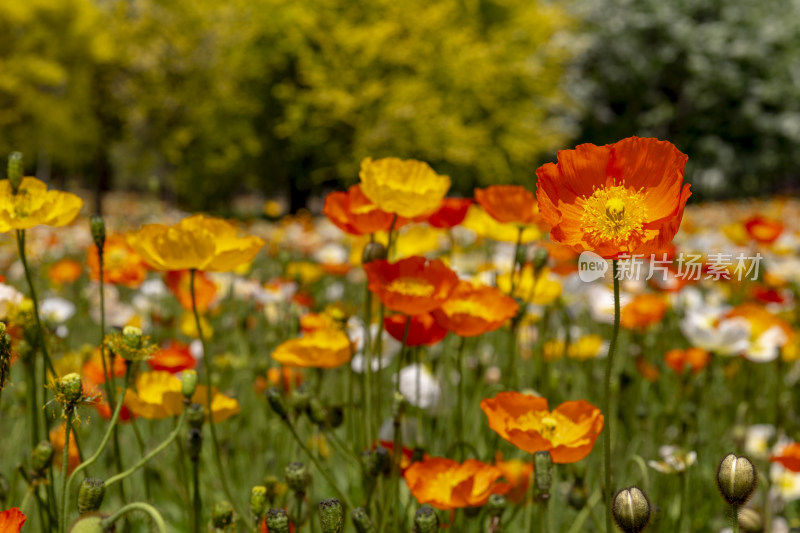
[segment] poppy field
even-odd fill
[[[319,208],[284,214],[275,202],[226,218],[183,211],[143,195],[109,192],[93,216],[92,193],[64,191],[24,174],[22,153],[11,153],[0,195],[0,532],[100,533],[105,531],[326,533],[673,532],[788,532],[800,527],[800,337],[800,200],[788,197],[695,203],[683,173],[689,156],[664,139],[629,137],[612,144],[567,146],[536,170],[536,186],[490,185],[459,197],[450,178],[423,161],[390,157],[362,159],[356,184],[320,197]]]

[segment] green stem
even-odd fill
[[[519,254],[520,249],[522,245],[522,240],[524,229],[523,225],[518,228],[518,235],[512,259],[511,268],[509,275],[509,296],[513,296],[514,291],[515,287],[515,276],[517,264],[517,257]]]
[[[31,354],[26,361],[28,396],[29,394],[29,410],[31,438],[31,450],[35,449],[39,441],[38,406],[37,402],[36,371],[35,355]]]
[[[205,382],[207,389],[206,402],[206,406],[213,445],[213,455],[223,489],[229,501],[231,502],[239,517],[249,516],[240,510],[238,502],[233,496],[227,482],[225,469],[222,464],[219,444],[216,433],[215,423],[213,419],[212,400],[211,364],[209,360],[211,356],[207,348],[207,344],[202,330],[202,326],[197,306],[195,286],[196,269],[190,269],[190,285],[192,308],[195,320],[197,333],[199,337],[203,350],[202,360],[205,374]],[[253,532],[252,526],[247,521],[247,527]]]
[[[195,533],[200,533],[200,528],[202,512],[202,504],[199,483],[199,459],[192,459],[193,496],[193,510],[192,531]]]
[[[136,419],[136,417],[131,417],[131,425],[133,429],[141,457],[145,455],[146,446],[138,426]],[[146,469],[143,472],[143,476],[145,492],[145,496],[148,501],[150,501],[151,497],[149,481]]]
[[[365,308],[364,310],[365,320],[363,352],[366,366],[364,370],[364,377],[365,381],[363,391],[365,406],[366,428],[366,448],[371,448],[374,432],[372,413],[372,382],[373,378],[372,361],[373,353],[371,339],[372,301],[372,295],[365,282]]]
[[[148,504],[143,502],[137,502],[135,503],[127,504],[109,517],[102,520],[102,527],[107,528],[112,524],[123,516],[133,511],[140,511],[149,515],[159,533],[167,533],[166,525],[160,513],[155,508]]]
[[[459,461],[463,463],[464,457],[464,383],[465,377],[463,359],[464,350],[466,341],[465,337],[461,337],[457,354],[457,367],[459,378],[458,383],[457,414],[457,435],[458,439]]]
[[[38,301],[37,295],[28,264],[25,249],[25,230],[17,230],[17,239],[19,256],[24,268],[25,275],[30,292],[36,322],[41,349],[46,366],[55,377],[56,373],[49,355],[45,339],[44,331],[39,314]]]
[[[688,466],[685,472],[681,473],[680,478],[681,485],[680,504],[680,511],[677,524],[675,531],[677,533],[681,533],[684,516],[687,512],[686,505],[686,497],[688,492],[689,480],[689,469]]]
[[[733,533],[739,533],[739,529],[738,514],[739,509],[738,505],[732,505],[731,508],[732,523],[733,529]]]
[[[547,499],[540,502],[540,506],[538,515],[539,529],[539,533],[549,533],[549,521],[548,517],[549,511],[549,500]]]
[[[142,458],[125,472],[119,473],[106,480],[105,485],[108,488],[136,472],[140,468],[146,465],[147,462],[167,448],[179,435],[185,421],[187,410],[184,408],[177,425],[171,434],[163,442]]]
[[[67,508],[68,475],[69,459],[69,438],[71,430],[71,425],[73,414],[73,407],[68,407],[66,411],[65,440],[63,450],[61,472],[61,499],[62,503],[59,518],[59,532],[64,533],[66,530]]]
[[[620,294],[618,274],[618,263],[615,258],[612,262],[613,268],[614,304],[614,324],[605,367],[604,382],[603,413],[605,418],[604,439],[604,477],[605,495],[606,533],[612,533],[613,529],[611,511],[611,500],[613,493],[611,467],[612,425],[614,415],[611,411],[611,387],[613,364],[613,358],[615,351],[620,324]]]

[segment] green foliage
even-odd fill
[[[575,72],[574,95],[582,107],[582,142],[609,143],[634,134],[669,139],[690,156],[687,174],[695,185],[693,192],[719,195],[767,193],[796,182],[796,170],[800,164],[800,86],[798,82],[800,54],[797,37],[800,32],[800,5],[797,1],[691,0],[664,2],[657,0],[578,0],[579,17],[587,21],[580,44],[584,49]]]

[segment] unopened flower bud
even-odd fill
[[[584,482],[575,480],[577,481],[572,486],[568,494],[568,502],[570,506],[579,511],[584,508],[588,500],[588,496],[586,488],[583,483]]]
[[[723,458],[717,470],[717,483],[719,491],[725,500],[731,505],[742,505],[747,502],[755,490],[757,485],[757,472],[755,467],[751,461],[746,457],[740,456],[730,453]]]
[[[94,513],[79,517],[72,525],[69,530],[69,533],[106,533],[110,531],[115,531],[113,524],[108,528],[102,523],[105,516],[98,513]]]
[[[203,425],[205,421],[205,407],[198,403],[193,403],[186,407],[187,411],[187,417],[190,427],[196,429],[200,429]]]
[[[387,249],[382,243],[376,242],[369,242],[364,248],[362,254],[362,264],[366,264],[376,260],[385,260],[388,256]]]
[[[308,485],[310,480],[310,476],[306,467],[303,463],[297,462],[292,462],[286,466],[284,473],[288,487],[295,493],[304,494]]]
[[[278,508],[274,508],[267,511],[266,522],[269,533],[289,533],[290,530],[289,519],[285,510]]]
[[[60,391],[63,395],[65,408],[73,408],[81,400],[83,391],[82,388],[82,381],[80,375],[76,373],[70,373],[60,378],[58,386]]]
[[[24,172],[23,163],[23,157],[21,152],[15,151],[10,154],[8,158],[7,175],[12,190],[12,194],[16,195],[20,187]]]
[[[534,479],[536,488],[539,493],[540,500],[549,498],[549,492],[552,485],[553,475],[553,464],[549,451],[539,451],[534,454]]]
[[[534,270],[537,273],[543,269],[547,265],[548,259],[549,254],[546,248],[541,247],[536,249],[534,253],[532,262]]]
[[[492,494],[489,498],[487,502],[487,508],[490,516],[494,517],[502,515],[508,504],[507,500],[505,496],[500,494]]]
[[[103,250],[106,238],[106,230],[104,220],[101,215],[93,215],[90,219],[90,229],[94,244],[95,244],[99,252]]]
[[[305,411],[308,407],[311,396],[310,392],[305,384],[302,384],[293,390],[292,391],[289,399],[292,407],[297,411]]]
[[[141,347],[142,343],[142,337],[143,333],[141,329],[137,327],[133,326],[126,326],[123,330],[123,341],[129,348],[133,349],[137,349]]]
[[[266,489],[266,496],[268,501],[271,506],[279,494],[279,489],[281,488],[281,484],[279,478],[273,475],[269,475],[264,478],[264,485],[263,485]]]
[[[391,468],[391,457],[388,450],[382,446],[379,446],[370,452],[367,458],[367,472],[374,477],[389,473]]]
[[[188,431],[187,438],[187,453],[191,461],[195,462],[199,460],[202,447],[202,434],[200,429],[192,428]]]
[[[422,505],[416,512],[414,519],[415,528],[417,533],[436,533],[439,529],[439,520],[438,516],[433,508],[427,505]]]
[[[320,399],[316,397],[310,397],[308,405],[308,415],[311,421],[317,424],[322,424],[327,421],[328,413],[327,409]]]
[[[105,483],[102,479],[91,477],[86,477],[81,483],[78,492],[77,505],[78,511],[81,515],[92,512],[97,511],[100,507],[103,501],[105,493]]]
[[[344,511],[341,502],[336,498],[329,498],[321,501],[319,505],[319,514],[322,533],[342,533],[344,529]]]
[[[359,507],[351,512],[351,517],[357,533],[376,533],[376,528],[372,520],[369,516],[366,510],[362,507]]]
[[[267,489],[263,486],[256,486],[251,489],[250,504],[250,509],[253,520],[259,522],[266,511],[267,499]]]
[[[219,501],[213,508],[211,514],[211,523],[214,528],[224,531],[232,531],[231,527],[233,524],[234,514],[234,510],[231,504],[227,501]]]
[[[760,533],[764,531],[765,525],[763,516],[758,511],[748,508],[741,509],[738,514],[738,520],[740,528],[743,533]]]
[[[198,378],[196,370],[186,370],[182,372],[181,380],[182,388],[182,394],[186,399],[190,399],[194,394],[197,386]]]
[[[286,407],[284,401],[277,388],[271,386],[266,392],[266,396],[269,404],[272,409],[280,418],[285,419],[287,418],[287,414]]]
[[[335,429],[341,426],[344,420],[344,411],[342,406],[333,406],[328,409],[326,424],[330,429]]]
[[[612,504],[612,512],[614,520],[620,529],[625,533],[638,533],[644,530],[648,523],[650,518],[650,503],[643,491],[637,487],[631,487],[619,491],[614,497]]]
[[[50,466],[54,453],[54,446],[48,441],[40,441],[32,453],[31,466],[33,471],[40,475],[42,475],[46,469]]]

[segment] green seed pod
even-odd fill
[[[741,456],[730,453],[723,458],[718,467],[717,472],[717,485],[720,492],[729,505],[742,505],[747,502],[756,489],[758,476],[756,469],[752,462],[747,457]]]
[[[534,271],[538,273],[540,271],[547,265],[549,255],[546,248],[541,247],[536,249],[534,253],[532,262],[533,264]]]
[[[211,512],[211,524],[213,528],[224,531],[232,531],[231,526],[233,525],[234,517],[234,510],[232,505],[227,501],[221,501],[216,503]]]
[[[376,533],[376,528],[373,522],[363,507],[359,507],[352,511],[350,515],[355,527],[357,533]]]
[[[507,508],[508,502],[505,496],[500,494],[492,494],[489,498],[487,502],[487,508],[490,516],[494,517],[502,515],[506,508]]]
[[[342,406],[333,406],[328,409],[326,424],[330,429],[335,429],[341,426],[344,420],[344,411]]]
[[[90,219],[90,230],[94,243],[100,252],[103,250],[106,238],[106,229],[104,219],[99,215],[93,215]]]
[[[638,533],[644,530],[648,523],[650,518],[650,503],[643,491],[637,487],[633,486],[619,491],[614,497],[612,504],[612,514],[615,521],[619,528],[625,533]]]
[[[123,330],[122,337],[123,335],[123,341],[128,348],[133,349],[139,349],[142,345],[142,339],[143,333],[141,329],[137,327],[133,326],[126,326]]]
[[[285,419],[287,418],[287,414],[286,407],[284,401],[277,388],[271,386],[266,392],[266,396],[269,404],[272,409],[280,418]]]
[[[251,489],[250,505],[250,509],[252,517],[255,522],[260,522],[261,519],[266,511],[267,499],[267,488],[264,486],[256,486]]]
[[[549,451],[539,451],[534,454],[534,479],[536,488],[539,493],[539,499],[547,499],[549,496],[549,492],[552,485],[553,475],[553,464]]]
[[[319,514],[322,533],[342,533],[344,530],[344,510],[340,501],[335,498],[329,498],[321,501],[319,505]]]
[[[59,390],[63,395],[65,409],[74,408],[82,398],[82,381],[80,375],[76,373],[70,373],[61,378],[58,385]]]
[[[102,479],[91,477],[86,477],[80,484],[78,492],[77,504],[78,512],[82,515],[99,510],[104,498],[105,492],[105,483]]]
[[[378,242],[369,242],[364,248],[362,254],[362,264],[366,264],[376,260],[385,260],[388,256],[386,246]]]
[[[738,520],[740,528],[743,533],[760,533],[764,531],[765,525],[763,515],[754,509],[746,508],[739,511],[738,516]]]
[[[202,447],[202,433],[200,429],[192,428],[188,431],[186,444],[187,446],[187,453],[191,461],[195,462],[199,460]]]
[[[54,453],[54,446],[48,441],[40,441],[32,452],[31,467],[34,472],[41,476],[51,464]]]
[[[11,188],[13,194],[16,195],[20,187],[24,172],[23,163],[23,156],[21,152],[15,151],[10,154],[8,158],[7,175]]]
[[[311,396],[310,392],[305,384],[303,384],[292,390],[289,401],[292,407],[297,411],[305,411],[308,407]]]
[[[187,410],[187,419],[189,424],[191,428],[198,429],[202,428],[205,421],[205,407],[198,403],[193,403],[185,407]]]
[[[103,525],[103,519],[107,517],[108,515],[97,513],[92,513],[78,518],[71,526],[68,533],[111,533],[117,530],[115,524],[111,524],[108,528]]]
[[[414,521],[415,527],[417,533],[436,533],[439,529],[439,520],[438,516],[433,508],[427,505],[423,505],[416,511]]]
[[[310,476],[308,470],[304,464],[299,462],[294,462],[287,465],[284,472],[288,488],[295,493],[300,494],[305,494],[306,489],[310,481]]]
[[[289,533],[290,529],[289,519],[284,509],[274,508],[267,512],[266,520],[267,528],[270,533]]]
[[[328,417],[328,410],[319,398],[315,397],[310,397],[308,405],[308,415],[311,421],[317,424],[322,424],[326,422]]]
[[[198,378],[196,370],[186,370],[182,372],[181,380],[182,386],[182,392],[183,396],[187,399],[191,399],[195,392],[197,386]]]

